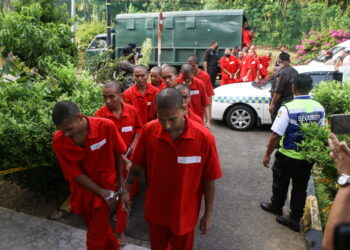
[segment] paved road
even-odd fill
[[[282,249],[285,250],[298,250],[307,249],[302,234],[295,233],[277,223],[274,216],[261,210],[259,205],[262,200],[269,200],[271,193],[271,185],[272,175],[271,170],[262,167],[261,161],[262,155],[266,147],[269,132],[268,128],[255,129],[254,131],[244,132],[238,132],[230,130],[223,123],[217,122],[213,124],[212,131],[216,137],[223,173],[223,177],[217,183],[214,217],[214,223],[207,235],[200,235],[197,229],[196,241],[195,245],[196,249],[215,250],[247,249],[268,250]],[[134,201],[133,212],[128,225],[127,235],[133,238],[141,240],[147,240],[146,225],[143,219],[143,194]]]

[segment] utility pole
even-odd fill
[[[111,33],[111,0],[106,0],[106,21],[107,37],[107,43],[109,48],[110,48],[112,44]]]
[[[75,34],[76,28],[74,19],[75,17],[76,12],[75,9],[76,2],[75,0],[71,0],[71,15],[72,21],[71,32],[73,33],[72,42],[75,42]]]

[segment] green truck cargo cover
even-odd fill
[[[223,55],[223,51],[226,47],[241,46],[242,28],[243,19],[245,19],[243,10],[207,10],[203,11],[190,11],[168,12],[163,12],[164,22],[164,26],[162,36],[162,47],[161,64],[180,65],[184,63],[189,55],[197,55],[201,63],[203,62],[205,50],[209,48],[211,41],[218,41],[220,49],[220,55]],[[120,56],[121,49],[129,43],[136,43],[139,48],[146,38],[151,38],[153,47],[151,59],[151,65],[157,65],[158,20],[159,12],[155,13],[147,13],[123,14],[117,15],[114,21],[116,25],[116,42],[115,46],[116,52],[116,56]]]

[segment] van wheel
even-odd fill
[[[246,131],[251,129],[254,125],[256,121],[256,116],[254,112],[250,107],[243,105],[236,105],[231,108],[227,113],[225,118],[228,125],[231,129],[241,131]]]

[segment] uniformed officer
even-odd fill
[[[210,76],[211,83],[213,88],[215,88],[216,76],[217,78],[218,64],[219,59],[218,50],[218,42],[216,41],[212,41],[211,44],[210,48],[206,51],[204,61],[204,69]]]
[[[304,74],[299,74],[294,78],[292,88],[293,92],[295,96],[293,100],[285,104],[279,109],[278,114],[271,128],[273,132],[270,137],[266,152],[263,159],[264,166],[269,168],[270,156],[280,141],[280,147],[275,156],[275,161],[272,168],[273,172],[273,181],[271,203],[262,201],[261,206],[263,210],[278,215],[277,222],[297,232],[299,231],[299,223],[302,216],[305,203],[307,186],[313,163],[306,161],[301,153],[301,149],[298,145],[303,139],[301,128],[302,123],[315,123],[320,126],[324,126],[325,111],[321,104],[311,99],[309,93],[312,88],[312,78]],[[290,206],[291,212],[288,218],[281,216],[283,212],[282,209],[286,200],[290,179],[292,179],[292,186]]]

